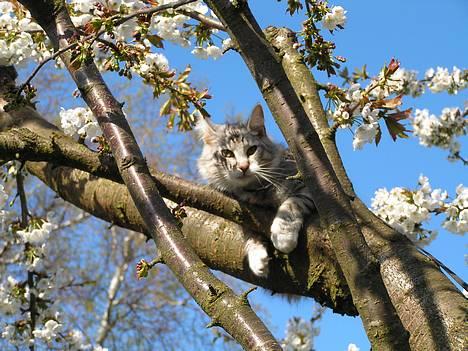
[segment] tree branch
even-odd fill
[[[135,234],[131,232],[125,236],[122,251],[122,260],[115,270],[108,287],[107,294],[107,305],[102,315],[96,339],[96,343],[102,346],[111,329],[111,316],[113,307],[114,307],[117,294],[127,271],[132,258],[129,253],[131,242]],[[115,232],[115,228],[111,228],[111,231]]]
[[[155,241],[166,263],[178,279],[206,313],[239,342],[244,348],[262,350],[280,350],[279,345],[265,326],[248,305],[242,303],[232,291],[212,274],[186,242],[175,220],[159,195],[157,187],[150,173],[145,160],[122,111],[121,105],[113,96],[103,80],[94,62],[86,62],[76,69],[71,63],[71,54],[65,51],[61,58],[75,82],[83,98],[95,116],[112,151],[121,176],[124,181],[149,233]],[[79,35],[70,18],[64,1],[28,0],[20,0],[40,26],[45,30],[55,49],[67,46]]]

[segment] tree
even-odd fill
[[[403,189],[393,196],[418,208],[420,217],[402,216],[402,210],[394,212],[376,202],[376,210],[392,227],[371,212],[355,194],[335,144],[335,134],[339,128],[357,125],[353,144],[356,149],[373,140],[379,143],[383,133],[379,122],[384,123],[393,139],[405,137],[407,132],[401,121],[408,118],[411,110],[400,110],[403,94],[417,95],[426,83],[431,90],[443,89],[454,92],[466,86],[466,71],[434,72],[421,82],[400,69],[398,61],[392,59],[364,89],[356,83],[370,78],[365,69],[351,75],[344,71],[339,74],[352,86],[347,89],[316,83],[309,68],[315,66],[331,75],[337,73],[339,65],[333,54],[333,43],[325,40],[318,24],[331,31],[344,26],[344,9],[314,1],[288,1],[288,9],[292,15],[304,7],[308,16],[299,40],[293,31],[283,28],[260,28],[245,1],[216,0],[205,2],[218,17],[207,17],[195,8],[180,7],[193,1],[179,1],[157,6],[151,2],[104,3],[91,6],[90,2],[76,2],[71,7],[75,25],[70,18],[69,9],[60,1],[28,1],[22,3],[45,32],[61,61],[68,70],[97,121],[85,110],[62,113],[62,126],[67,134],[80,133],[81,143],[69,138],[39,116],[29,104],[34,91],[28,84],[14,89],[14,71],[9,67],[2,68],[4,107],[2,126],[1,158],[5,160],[20,159],[29,172],[40,179],[66,201],[107,222],[143,233],[156,241],[161,261],[165,263],[211,319],[210,326],[221,326],[246,349],[279,349],[279,345],[249,307],[246,293],[238,297],[224,284],[211,275],[205,265],[277,292],[310,296],[341,314],[360,315],[374,349],[462,349],[465,299],[441,271],[437,262],[429,259],[408,239],[396,230],[428,235],[420,225],[424,210],[448,213],[446,224],[456,231],[463,231],[465,190],[461,189],[452,203],[428,190],[427,180],[421,179],[421,189],[413,191]],[[193,51],[199,55],[220,56],[220,49],[213,44],[213,29],[226,31],[231,39],[224,42],[225,48],[238,51],[259,87],[296,160],[300,176],[313,195],[317,213],[310,220],[297,250],[287,257],[279,256],[270,262],[271,279],[260,279],[248,271],[244,261],[245,229],[268,237],[265,231],[273,217],[273,209],[240,203],[211,189],[153,170],[151,175],[118,102],[104,83],[95,62],[103,69],[117,71],[124,76],[141,75],[157,96],[167,93],[167,101],[161,106],[161,115],[168,115],[168,123],[187,130],[193,122],[190,105],[206,118],[205,101],[210,95],[188,84],[189,68],[177,76],[168,69],[164,56],[149,53],[150,46],[161,47],[164,39],[186,44],[187,36],[195,35],[199,47]],[[467,133],[462,110],[446,112],[430,133],[415,122],[414,128],[424,142],[450,149],[451,157],[465,162],[454,141],[455,136]],[[26,241],[25,252],[36,256],[35,244],[49,234],[43,220],[28,219],[21,172],[16,174],[23,216],[15,231]],[[6,64],[16,63],[24,55],[48,55],[43,51],[27,51],[31,40],[37,46],[45,36],[25,19],[26,29],[9,39],[11,46],[19,48]],[[35,334],[34,292],[29,294],[29,321],[21,327],[37,338],[51,339],[57,335],[58,322],[51,318]],[[331,113],[331,127],[317,89],[338,105]],[[98,123],[104,136],[95,136],[100,152],[94,152],[82,143],[95,134]],[[176,24],[189,19],[200,22],[181,33]],[[32,289],[40,278],[30,266],[27,285]],[[139,274],[143,276],[153,263],[139,263]],[[156,34],[152,33],[154,16],[164,11],[167,17],[158,17]],[[175,202],[171,214],[159,195]],[[134,28],[135,45],[123,41]],[[420,110],[418,117],[421,124],[430,117]],[[101,53],[94,53],[93,45],[101,47]],[[86,14],[93,7],[93,20]],[[16,290],[22,285],[15,281],[12,285]],[[445,136],[436,140],[431,135]]]

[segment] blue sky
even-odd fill
[[[460,0],[442,2],[433,0],[427,1],[348,1],[330,3],[343,6],[347,11],[348,21],[344,30],[336,33],[333,38],[337,46],[335,53],[347,57],[346,65],[351,69],[367,64],[368,71],[374,74],[393,57],[399,59],[403,67],[419,71],[421,78],[428,68],[439,66],[464,68],[468,60],[468,48],[464,42],[468,35],[466,20],[468,13],[468,2]],[[359,196],[369,205],[375,190],[381,187],[391,188],[396,186],[415,187],[420,173],[428,176],[434,189],[440,186],[453,194],[456,186],[461,183],[468,184],[467,172],[461,165],[447,162],[445,151],[424,148],[413,138],[395,143],[385,134],[379,148],[369,144],[361,151],[353,151],[351,146],[352,134],[344,129],[338,135],[338,142],[344,162]],[[257,87],[240,57],[235,53],[229,53],[224,57],[216,61],[193,60],[193,80],[205,83],[214,97],[206,106],[216,122],[223,122],[225,114],[242,113],[246,116],[258,101],[267,108]],[[368,350],[370,346],[359,318],[342,317],[328,312],[320,324],[321,333],[315,340],[315,350],[346,350],[349,343],[353,342],[363,350]],[[284,336],[284,327],[288,318],[293,315],[311,318],[312,302],[305,300],[291,305],[279,298],[270,297],[268,293],[258,291],[249,295],[269,310],[270,318],[275,335],[280,338]],[[439,236],[427,249],[466,280],[467,272],[464,261],[467,245],[467,239],[439,230]],[[285,1],[264,0],[249,2],[262,28],[268,25],[285,26],[298,30],[303,16],[291,17],[285,14]],[[428,93],[417,99],[405,98],[405,107],[426,108],[438,116],[443,107],[462,107],[468,96],[466,91],[455,96]],[[167,53],[176,66],[185,64],[187,59],[186,50],[175,49]],[[276,141],[281,141],[282,137],[267,111],[267,130]],[[326,75],[315,72],[319,81],[327,82]],[[441,221],[436,219],[427,226],[436,229]],[[463,140],[464,150],[468,144]]]
[[[330,3],[343,6],[347,11],[348,20],[344,30],[335,32],[336,54],[347,58],[346,66],[351,70],[366,64],[370,73],[374,74],[393,57],[399,59],[403,67],[420,71],[420,78],[428,68],[437,66],[466,68],[468,55],[466,18],[468,14],[468,2],[464,0],[455,0],[443,2],[433,0],[355,1],[348,0]],[[349,131],[343,130],[338,133],[338,143],[346,167],[360,197],[369,205],[375,190],[381,187],[391,188],[396,186],[415,187],[420,173],[428,176],[434,189],[440,187],[453,194],[456,186],[461,183],[468,185],[467,171],[460,163],[454,164],[446,160],[447,152],[420,146],[415,138],[393,142],[385,133],[379,146],[367,144],[362,151],[352,151],[352,136]],[[191,80],[207,86],[213,98],[207,103],[207,108],[216,122],[222,123],[224,116],[239,113],[248,114],[256,103],[261,102],[265,110],[268,133],[277,141],[283,141],[282,137],[271,116],[254,81],[239,55],[233,51],[218,60],[198,61],[184,49],[168,45],[165,53],[174,67],[183,68],[189,62],[193,69]],[[320,324],[321,333],[315,340],[315,349],[321,351],[346,350],[349,343],[355,343],[364,351],[370,347],[359,318],[342,317],[328,311]],[[301,316],[307,319],[311,317],[313,302],[307,299],[291,304],[282,299],[258,290],[249,296],[269,311],[270,326],[276,337],[282,338],[287,319],[293,316]],[[440,230],[437,239],[428,247],[429,251],[467,280],[468,276],[464,260],[467,247],[467,239]],[[249,3],[262,28],[268,25],[287,26],[298,31],[304,17],[300,15],[290,16],[285,13],[286,0],[279,2],[275,0],[253,0]],[[437,116],[444,107],[461,107],[468,98],[466,91],[454,96],[426,93],[423,97],[416,99],[405,98],[405,107],[428,108]],[[328,78],[320,72],[314,72],[318,81],[327,82]],[[442,219],[437,219],[426,226],[435,229]],[[467,156],[466,137],[463,143],[465,152]]]

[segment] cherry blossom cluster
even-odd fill
[[[318,335],[318,329],[313,327],[312,323],[301,318],[297,317],[293,317],[288,321],[286,329],[286,334],[281,346],[286,351],[310,351],[313,346],[313,338]]]
[[[409,110],[405,111],[400,111],[398,107],[401,105],[401,95],[390,98],[391,95],[398,93],[407,86],[401,81],[394,78],[399,69],[399,65],[398,61],[392,59],[388,66],[384,66],[377,77],[371,80],[369,84],[363,88],[356,77],[353,78],[345,77],[351,84],[348,90],[344,90],[334,85],[328,84],[326,96],[336,105],[334,111],[330,108],[328,111],[329,118],[334,122],[333,129],[342,128],[349,128],[357,124],[358,126],[354,132],[353,147],[355,150],[362,149],[363,145],[375,141],[378,145],[381,135],[381,129],[379,124],[379,120],[384,120],[390,134],[394,140],[398,137],[406,137],[406,129],[399,121],[409,117]],[[366,79],[370,78],[364,70],[359,78]],[[404,72],[398,74],[398,77],[404,77],[409,75]]]
[[[155,98],[167,92],[175,102],[180,100],[181,104],[172,104],[169,125],[174,125],[172,115],[188,116],[189,103],[205,115],[203,99],[209,98],[206,92],[198,92],[193,88],[185,89],[189,84],[186,80],[187,69],[182,74],[182,79],[175,78],[176,72],[170,69],[168,60],[162,52],[155,50],[164,48],[164,40],[186,47],[193,45],[193,54],[201,58],[218,58],[228,46],[230,41],[219,38],[219,46],[215,45],[212,35],[218,31],[185,15],[184,11],[195,12],[212,20],[217,20],[215,16],[202,1],[194,1],[175,10],[171,9],[148,16],[131,16],[134,12],[155,8],[156,6],[174,3],[176,0],[165,0],[156,2],[121,0],[74,0],[67,3],[73,21],[80,31],[82,40],[77,40],[75,46],[70,49],[72,65],[78,66],[92,57],[102,70],[114,71],[129,78],[134,74],[140,75],[146,83],[153,87]],[[42,61],[50,57],[52,52],[47,37],[38,25],[32,21],[29,12],[19,5],[8,2],[0,2],[0,64],[27,64],[31,59]],[[68,134],[88,135],[91,139],[97,133],[97,124],[81,120],[80,113],[64,113],[63,127]],[[178,124],[181,129],[190,128],[193,123],[187,117]]]
[[[440,116],[438,117],[432,114],[426,109],[416,109],[412,123],[414,135],[418,137],[421,145],[428,147],[438,147],[449,150],[449,160],[453,161],[460,157],[460,144],[457,140],[458,137],[466,135],[468,127],[468,121],[466,117],[468,110],[462,111],[458,108],[444,108]]]
[[[77,135],[86,140],[93,141],[96,137],[101,135],[101,131],[99,126],[93,114],[89,108],[79,107],[71,109],[64,109],[62,108],[59,114],[60,118],[61,126],[65,134],[71,136],[75,136]]]
[[[455,67],[452,74],[448,74],[448,70],[439,67],[436,73],[427,73],[424,79],[418,80],[416,71],[410,71],[399,67],[399,63],[392,59],[389,65],[384,67],[376,78],[370,78],[365,69],[355,72],[351,77],[345,69],[340,75],[351,85],[345,90],[331,84],[327,85],[327,96],[334,104],[336,109],[328,111],[329,117],[334,123],[334,128],[348,128],[358,125],[354,133],[353,146],[354,150],[361,149],[367,143],[379,143],[381,136],[381,128],[378,121],[383,120],[390,134],[395,141],[397,137],[407,137],[406,128],[399,121],[410,117],[410,109],[402,111],[399,109],[403,95],[419,96],[424,93],[426,86],[433,92],[446,91],[452,94],[467,87],[468,70],[462,71]],[[463,113],[458,109],[445,109],[440,118],[430,115],[427,110],[416,110],[416,116],[413,123],[415,135],[419,136],[421,144],[428,146],[438,146],[451,150],[452,159],[458,152],[458,143],[454,142],[455,137],[466,134],[466,123]],[[360,80],[366,81],[371,80],[365,87],[361,86]]]
[[[142,1],[116,0],[89,0],[73,0],[70,5],[73,14],[72,19],[76,26],[86,28],[91,24],[97,28],[106,24],[110,30],[104,35],[104,39],[112,42],[119,41],[123,42],[142,41],[146,39],[157,47],[162,47],[162,42],[166,40],[184,47],[190,47],[194,38],[196,43],[192,53],[199,57],[206,58],[210,57],[217,58],[222,54],[220,47],[215,46],[211,38],[211,34],[217,33],[217,29],[206,28],[202,30],[189,22],[191,18],[175,10],[169,10],[161,14],[154,14],[148,24],[135,17],[116,26],[109,20],[118,14],[125,15],[148,7],[148,2]],[[192,11],[216,20],[216,17],[201,0],[179,7],[179,10]],[[158,5],[173,4],[175,0],[158,1]]]
[[[330,12],[325,15],[322,20],[322,26],[327,29],[331,31],[335,30],[338,27],[342,28],[345,25],[347,17],[345,15],[347,12],[343,7],[339,6],[333,6],[330,11]]]
[[[2,241],[0,247],[2,254],[0,262],[0,313],[2,317],[0,324],[0,338],[19,349],[25,349],[33,345],[40,346],[45,349],[89,350],[104,351],[103,347],[91,345],[80,330],[66,327],[62,322],[61,305],[58,295],[60,286],[65,286],[73,280],[64,270],[48,261],[48,251],[50,247],[50,237],[53,231],[57,226],[54,221],[54,216],[50,213],[46,219],[29,216],[29,225],[26,229],[20,227],[14,207],[10,207],[15,201],[9,201],[12,197],[7,193],[4,185],[0,183],[0,219],[4,224]],[[9,167],[6,178],[17,173],[16,167]],[[31,316],[32,312],[36,315],[34,329],[32,330]],[[31,304],[31,295],[34,295],[34,308]],[[26,271],[27,269],[28,279],[24,279]],[[33,282],[31,286],[30,274]]]
[[[468,188],[460,184],[456,190],[456,198],[450,203],[447,191],[440,189],[432,189],[427,177],[420,175],[418,183],[418,188],[414,190],[400,187],[395,187],[389,191],[385,188],[378,189],[375,193],[371,206],[373,212],[395,229],[404,234],[414,241],[421,240],[426,243],[434,238],[435,231],[431,231],[423,228],[423,222],[427,222],[431,217],[432,214],[445,214],[446,217],[443,223],[443,227],[453,233],[462,234],[468,231]]]
[[[23,66],[32,60],[36,61],[40,61],[50,56],[51,51],[46,44],[44,36],[36,34],[41,29],[36,23],[32,22],[29,12],[17,8],[10,2],[2,1],[0,4],[0,65],[12,65]]]
[[[457,94],[461,90],[465,89],[468,85],[468,70],[461,70],[455,66],[454,66],[451,74],[447,68],[439,67],[435,70],[432,68],[426,71],[425,75],[425,79],[428,87],[433,93],[437,93],[441,92],[446,91],[451,94]]]

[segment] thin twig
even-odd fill
[[[189,10],[185,9],[179,9],[181,10],[177,10],[177,12],[192,18],[193,19],[197,20],[202,23],[208,27],[212,29],[217,29],[221,31],[226,31],[225,27],[222,24],[222,23],[214,19],[204,15],[196,11]]]
[[[424,255],[430,259],[437,265],[441,268],[455,280],[461,287],[467,291],[468,291],[468,284],[454,272],[443,263],[427,251],[417,245],[416,246]]]

